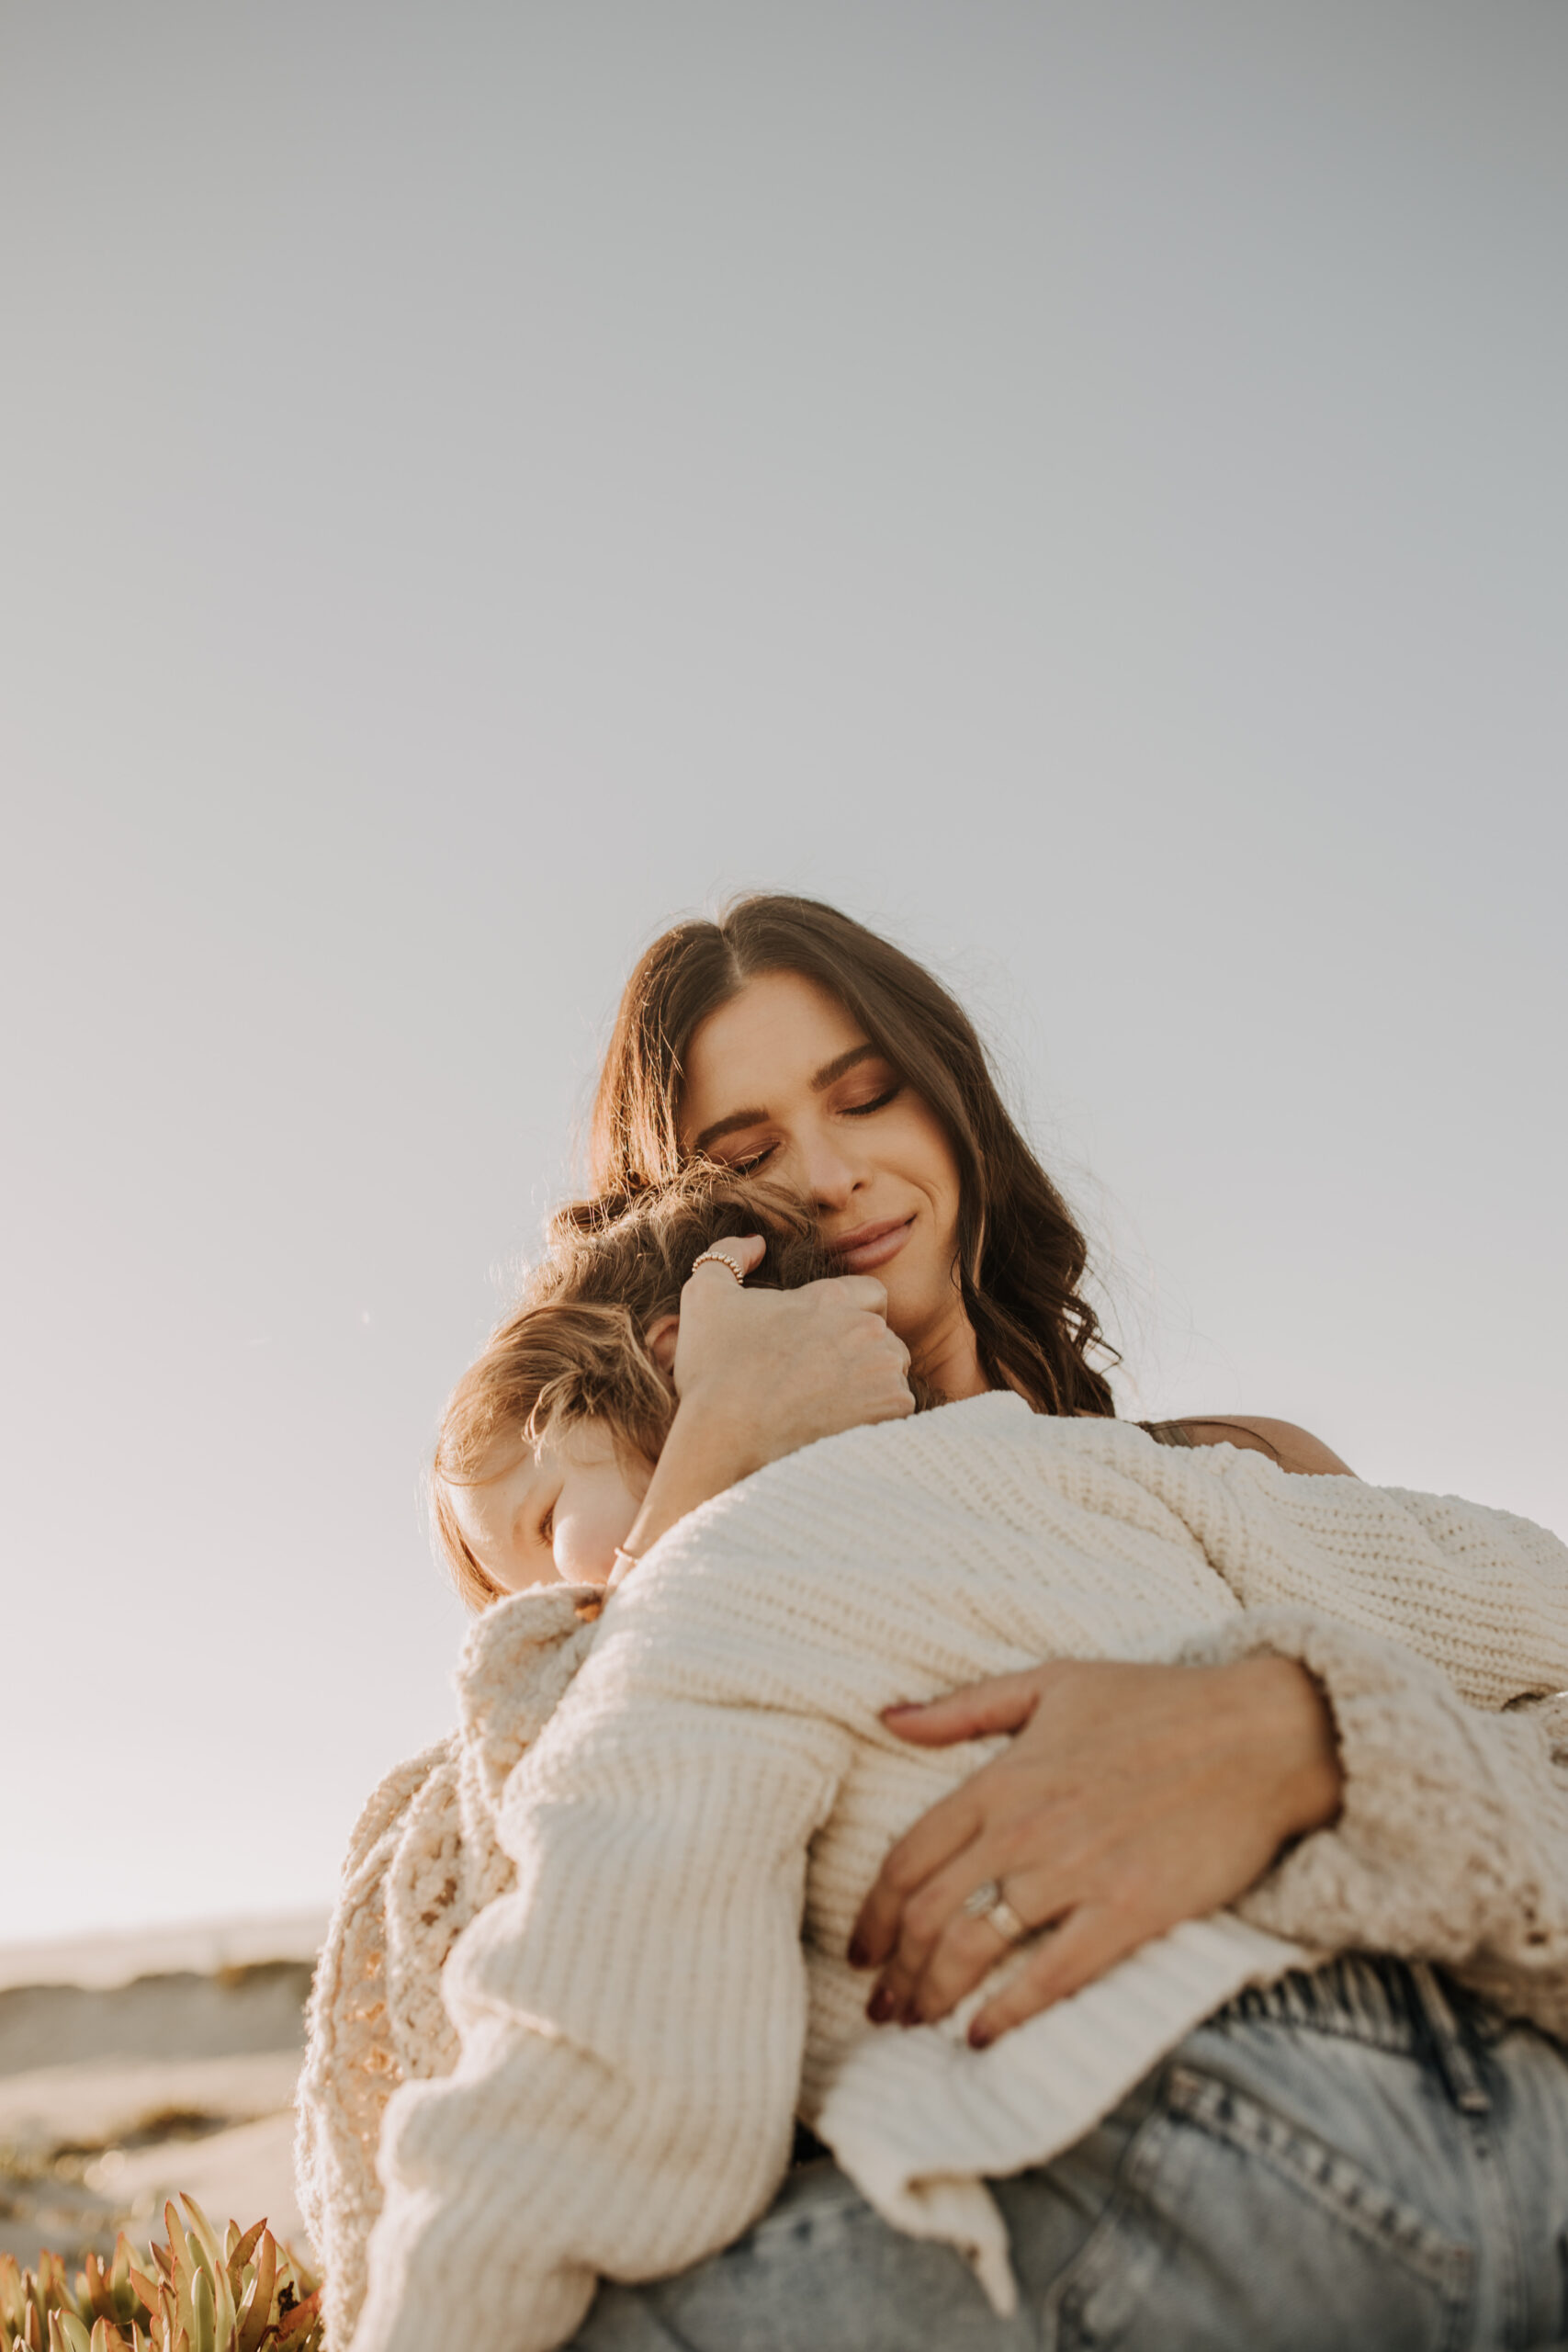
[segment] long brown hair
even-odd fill
[[[1066,1204],[1023,1139],[1002,1102],[982,1043],[964,1010],[929,971],[888,941],[825,903],[791,895],[756,895],[735,902],[717,921],[688,921],[670,928],[644,955],[626,986],[597,1091],[592,1127],[592,1174],[596,1192],[624,1199],[674,1174],[682,1161],[678,1130],[686,1053],[700,1023],[757,976],[791,971],[817,983],[837,1000],[942,1123],[961,1172],[957,1274],[984,1374],[993,1386],[1014,1385],[1041,1411],[1114,1416],[1110,1381],[1088,1358],[1095,1351],[1116,1362],[1081,1287],[1087,1263],[1087,1243]],[[567,1214],[591,1221],[592,1203]]]

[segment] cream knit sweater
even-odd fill
[[[667,2275],[734,2239],[766,2206],[782,2178],[797,2110],[892,2222],[961,2245],[1000,2309],[1012,2295],[1004,2228],[983,2178],[1043,2161],[1082,2135],[1164,2052],[1237,1989],[1349,1943],[1440,1959],[1517,2011],[1568,2029],[1568,1709],[1495,1712],[1568,1684],[1568,1551],[1529,1522],[1454,1500],[1283,1474],[1251,1452],[1164,1449],[1125,1424],[1052,1420],[998,1395],[824,1442],[768,1469],[680,1523],[588,1627],[561,1589],[518,1597],[482,1618],[468,1646],[458,1738],[391,1777],[360,1825],[318,1986],[301,2107],[301,2193],[329,2277],[335,2342],[353,2329],[377,2188],[367,2163],[389,2091],[379,2159],[385,2187],[355,2352],[423,2352],[444,2341],[548,2352],[580,2325],[599,2276]],[[1348,1775],[1340,1823],[1301,1844],[1234,1913],[1182,1926],[983,2053],[968,2050],[958,2018],[908,2034],[869,2028],[845,1940],[887,1843],[998,1745],[916,1751],[885,1732],[879,1708],[1055,1656],[1229,1657],[1262,1648],[1302,1657],[1329,1691]]]

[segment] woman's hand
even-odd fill
[[[886,1290],[871,1275],[826,1278],[792,1292],[742,1289],[721,1263],[701,1265],[684,1287],[672,1372],[682,1408],[722,1415],[752,1469],[849,1427],[906,1416],[914,1409],[907,1378],[910,1351],[886,1325]],[[760,1236],[720,1245],[737,1255],[748,1272],[760,1262],[765,1247]]]
[[[886,1325],[886,1291],[874,1277],[851,1275],[824,1279],[791,1292],[743,1290],[725,1265],[711,1261],[699,1266],[683,1288],[671,1370],[680,1402],[674,1422],[626,1548],[637,1556],[684,1513],[770,1462],[819,1439],[859,1425],[905,1417],[915,1409],[907,1378],[909,1351]],[[759,1235],[719,1244],[749,1272],[761,1262],[766,1244]]]
[[[978,2047],[1097,1978],[1136,1948],[1177,1924],[1231,1904],[1269,1867],[1284,1841],[1334,1819],[1342,1783],[1330,1712],[1314,1679],[1292,1660],[1261,1656],[1217,1668],[1064,1661],[977,1684],[923,1707],[886,1711],[887,1727],[918,1745],[941,1746],[999,1732],[1015,1733],[1011,1746],[928,1813],[890,1852],[861,1913],[850,1955],[858,1964],[881,1970],[867,2007],[874,2021],[931,2022],[946,2015],[995,1966],[1002,1949],[996,1928],[962,1911],[964,1899],[991,1879],[1031,1928],[1049,1927],[1015,1977],[976,2014],[968,2038]]]

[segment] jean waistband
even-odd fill
[[[1219,2021],[1271,2022],[1352,2040],[1380,2050],[1434,2060],[1456,2105],[1470,2111],[1485,2112],[1491,2105],[1477,2062],[1481,2048],[1496,2038],[1502,2022],[1487,2004],[1462,1989],[1428,1962],[1399,1961],[1385,1954],[1344,1953],[1312,1972],[1293,1971],[1268,1985],[1244,1988],[1219,2014]]]

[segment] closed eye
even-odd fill
[[[845,1106],[844,1115],[851,1117],[863,1117],[879,1111],[892,1103],[902,1091],[902,1082],[895,1082],[882,1093],[868,1101],[859,1103]]]

